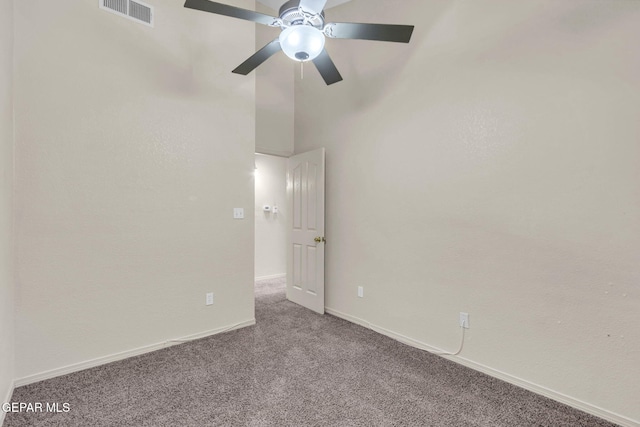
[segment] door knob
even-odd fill
[[[313,240],[317,243],[326,243],[326,241],[325,237],[317,237]]]

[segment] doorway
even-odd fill
[[[286,261],[287,253],[287,231],[288,225],[286,188],[287,158],[255,153],[255,246],[255,282],[274,279],[282,279],[286,277],[287,265]]]
[[[255,253],[254,280],[257,297],[259,288],[266,282],[277,287],[284,286],[286,290],[286,299],[321,314],[325,312],[324,272],[325,246],[325,149],[321,148],[309,152],[298,154],[288,158],[259,154],[255,154]]]

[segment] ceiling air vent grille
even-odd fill
[[[136,21],[137,22],[153,27],[153,7],[142,2],[130,0],[99,0],[99,4],[101,9],[105,10]]]
[[[152,22],[152,12],[150,7],[141,3],[136,2],[132,0],[130,0],[129,5],[129,16],[134,19],[140,20],[150,25]]]
[[[104,4],[103,5],[104,7],[112,10],[121,14],[127,14],[128,0],[104,0]]]

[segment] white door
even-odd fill
[[[325,148],[290,157],[288,161],[287,180],[287,193],[290,216],[290,235],[288,240],[287,261],[287,298],[291,301],[324,315],[324,253],[325,241],[324,237],[325,171]]]

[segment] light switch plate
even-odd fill
[[[233,218],[236,219],[244,219],[244,209],[242,208],[234,208]]]

